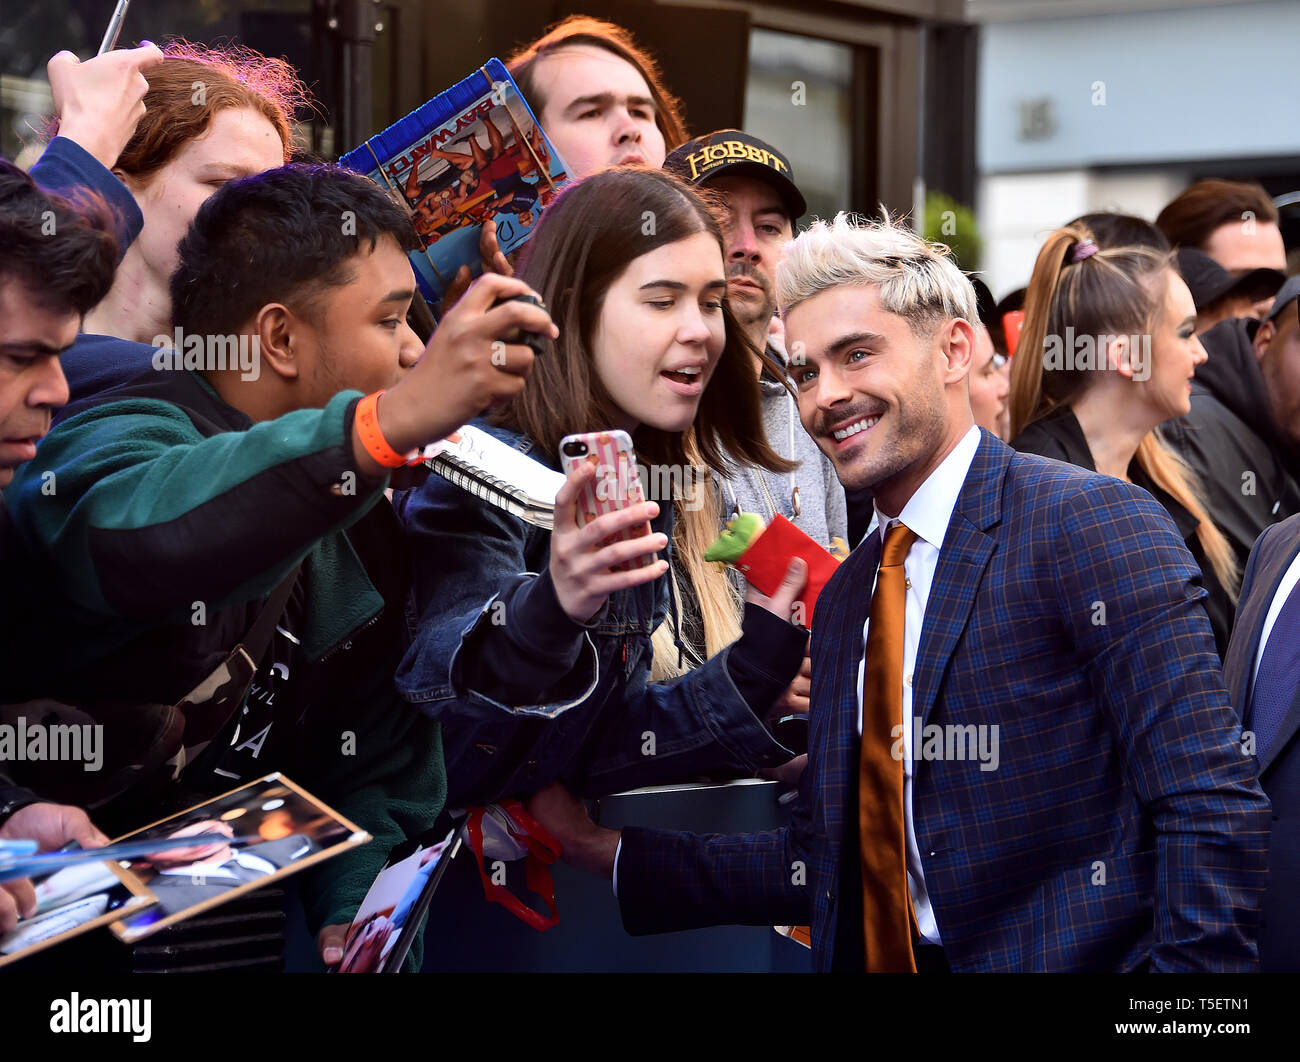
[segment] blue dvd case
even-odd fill
[[[554,197],[566,176],[567,169],[500,60],[493,57],[478,70],[343,156],[340,163],[385,185],[409,209],[423,248],[410,254],[421,291],[436,308],[460,265],[469,265],[475,274],[481,271],[478,237],[483,223],[495,219],[499,246],[507,255],[527,241],[545,205]]]

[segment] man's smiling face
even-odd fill
[[[944,389],[953,372],[943,346],[949,328],[940,328],[931,336],[916,336],[906,319],[882,308],[875,286],[843,285],[830,288],[795,305],[785,316],[787,347],[792,356],[791,372],[798,390],[800,418],[805,428],[831,460],[845,489],[882,488],[896,481],[910,481],[912,473],[928,463],[948,433],[949,401]]]

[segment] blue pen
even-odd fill
[[[239,846],[259,843],[263,839],[256,835],[227,837],[223,834],[214,833],[192,836],[118,842],[102,848],[67,850],[33,855],[37,842],[25,840],[0,843],[7,845],[25,846],[25,852],[7,852],[0,847],[0,882],[12,879],[46,874],[64,867],[88,861],[123,860],[136,859],[167,850],[215,844]]]

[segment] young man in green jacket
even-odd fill
[[[404,319],[416,288],[408,259],[415,238],[404,213],[374,182],[336,167],[291,165],[227,185],[203,206],[180,246],[180,265],[172,280],[174,335],[157,339],[153,370],[72,406],[8,490],[14,538],[25,557],[25,635],[0,679],[0,702],[52,697],[104,722],[104,759],[119,768],[94,795],[96,821],[114,829],[143,825],[168,809],[280,770],[375,836],[373,842],[323,865],[304,885],[304,905],[326,963],[340,958],[343,929],[392,843],[429,827],[442,808],[445,783],[438,730],[400,702],[392,680],[403,650],[407,567],[402,531],[385,498],[390,467],[521,388],[533,355],[525,345],[504,341],[515,329],[555,334],[544,310],[506,298],[531,292],[520,280],[485,276],[451,310],[425,349]],[[237,654],[276,589],[269,647],[246,666]]]

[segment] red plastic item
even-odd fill
[[[760,592],[770,596],[779,586],[788,568],[790,559],[796,555],[806,562],[809,570],[806,585],[799,598],[806,614],[805,626],[811,628],[815,604],[820,591],[836,570],[839,563],[831,553],[779,513],[735,563],[734,567]]]
[[[1003,324],[1008,350],[1008,355],[1013,358],[1018,347],[1020,334],[1025,317],[1023,309],[1006,313],[1003,317]]]
[[[528,888],[540,898],[550,914],[545,915],[529,906],[503,885],[494,883],[484,864],[482,825],[485,809],[479,806],[468,809],[467,840],[477,861],[486,901],[500,904],[526,924],[538,931],[544,931],[558,924],[559,916],[553,880],[549,868],[561,855],[562,847],[550,833],[527,813],[519,801],[511,799],[497,803],[510,821],[510,832],[513,839],[527,850],[525,871]]]

